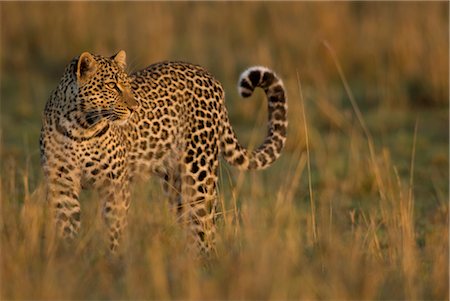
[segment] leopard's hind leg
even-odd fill
[[[187,151],[183,157],[184,167],[182,171],[181,182],[182,208],[181,215],[183,221],[187,224],[188,230],[192,239],[192,244],[200,253],[209,254],[213,252],[215,247],[215,231],[216,233],[215,223],[217,200],[217,193],[216,186],[217,182],[218,158],[218,148],[213,144],[211,149],[199,151],[199,147],[195,150],[191,149]]]

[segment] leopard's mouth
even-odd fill
[[[114,108],[113,113],[114,111],[113,117],[110,119],[116,124],[121,125],[125,125],[131,118],[134,113],[134,110],[131,110],[127,108]]]
[[[91,111],[87,112],[85,116],[86,123],[91,127],[93,127],[100,123],[100,122],[105,121],[109,122],[113,124],[122,125],[126,124],[134,113],[135,112],[126,108],[113,108],[111,109],[106,109]]]

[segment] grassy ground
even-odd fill
[[[84,2],[50,3],[1,2],[1,74],[0,138],[1,178],[0,185],[1,299],[408,299],[449,299],[448,228],[448,146],[449,140],[448,91],[448,2],[390,3],[295,3],[210,2],[148,3]],[[289,99],[289,137],[284,155],[270,169],[260,172],[240,173],[225,164],[221,164],[220,207],[217,257],[205,262],[193,261],[184,251],[185,243],[180,229],[168,209],[157,182],[137,183],[131,208],[127,252],[120,263],[108,260],[101,245],[102,224],[99,218],[97,196],[87,191],[82,197],[83,229],[72,250],[56,252],[48,238],[48,227],[37,143],[43,106],[70,59],[86,50],[106,55],[115,54],[120,48],[127,51],[130,71],[164,59],[179,59],[200,64],[208,68],[225,86],[230,117],[243,144],[257,145],[265,133],[266,110],[261,93],[249,101],[240,101],[234,88],[239,74],[245,67],[256,64],[272,67],[285,81]]]

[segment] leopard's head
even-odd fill
[[[102,121],[107,121],[119,124],[124,124],[138,107],[138,103],[131,88],[131,80],[125,71],[126,65],[126,52],[122,50],[112,57],[106,57],[95,55],[85,52],[80,55],[76,63],[76,83],[78,90],[75,101],[79,109],[83,114],[84,122],[92,126]]]

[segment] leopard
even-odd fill
[[[242,98],[250,97],[256,88],[262,89],[266,95],[268,116],[266,137],[260,145],[250,150],[240,144],[230,122],[225,102],[225,93],[222,84],[201,66],[180,61],[165,61],[153,64],[139,71],[127,72],[126,52],[122,50],[110,57],[84,52],[71,60],[66,67],[57,87],[53,90],[45,105],[40,136],[41,163],[46,185],[46,205],[50,210],[55,236],[64,241],[74,241],[78,235],[81,224],[80,191],[91,188],[98,192],[100,215],[105,226],[105,244],[112,253],[118,253],[128,223],[127,214],[130,207],[132,182],[146,175],[161,179],[164,192],[174,213],[186,231],[189,243],[199,252],[207,253],[214,249],[218,201],[218,171],[221,157],[229,164],[241,170],[260,170],[266,168],[279,158],[285,145],[287,128],[287,100],[285,87],[281,79],[270,68],[259,66],[250,67],[241,74],[238,83],[238,92]]]

